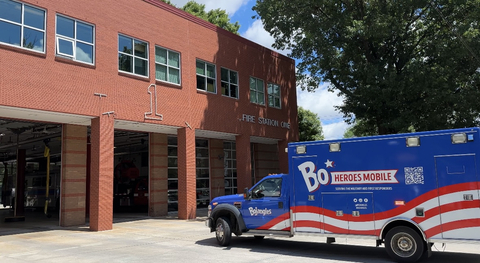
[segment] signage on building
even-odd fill
[[[275,127],[279,127],[283,128],[290,129],[290,123],[268,118],[260,117],[257,118],[256,116],[246,114],[242,114],[241,118],[239,118],[239,121],[247,122],[252,123],[257,123],[261,125],[263,125]]]

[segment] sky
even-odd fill
[[[313,92],[303,91],[297,87],[297,105],[316,113],[322,123],[323,131],[326,140],[342,138],[344,133],[348,126],[344,121],[341,113],[337,112],[334,107],[342,104],[342,98],[335,93],[328,92],[328,83],[323,83]],[[206,11],[219,8],[225,10],[229,15],[231,23],[238,22],[240,25],[239,34],[243,37],[287,56],[289,51],[281,50],[275,50],[272,46],[274,40],[267,31],[264,30],[261,20],[251,18],[257,14],[251,9],[255,4],[256,0],[194,0],[197,2],[205,5]],[[187,0],[169,0],[178,7],[182,7],[189,1]]]

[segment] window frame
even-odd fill
[[[256,98],[255,96],[256,101],[252,101],[252,97],[250,96],[250,102],[256,104],[264,106],[266,106],[265,87],[265,81],[262,79],[256,77],[250,76],[249,86],[249,94],[251,95],[252,91],[254,90]],[[257,89],[258,83],[256,82],[261,81],[262,81],[262,93],[260,94],[263,94],[263,103],[259,103],[258,100],[259,90]],[[252,89],[251,84],[251,80],[254,79],[255,81],[255,89]]]
[[[208,62],[205,61],[200,59],[196,59],[195,63],[196,81],[197,91],[201,91],[206,92],[213,94],[217,94],[218,90],[217,85],[217,73],[216,71],[217,69],[215,64]],[[214,67],[214,75],[215,75],[213,79],[214,87],[214,91],[208,91],[208,81],[207,81],[209,78],[212,79],[211,77],[208,77],[208,75],[201,75],[198,73],[197,72],[197,63],[199,62],[204,63],[204,66],[205,74],[207,74],[207,66],[210,65]],[[198,81],[197,77],[199,76],[204,77],[205,81],[205,90],[201,89],[198,89]]]
[[[280,109],[281,109],[281,89],[280,85],[273,83],[269,82],[267,85],[268,102],[268,106],[273,108]],[[270,105],[271,99],[269,98],[273,97],[273,99],[278,98],[279,104],[277,107],[275,104],[275,100],[273,100],[273,105],[274,106]],[[278,87],[278,91],[279,93],[278,95],[274,94],[275,86]],[[269,91],[270,86],[272,86],[272,95]]]
[[[182,74],[181,69],[182,65],[181,60],[181,53],[164,47],[157,45],[155,45],[155,80],[168,83],[175,85],[181,86],[182,84]],[[168,80],[163,80],[157,79],[156,74],[157,70],[156,69],[156,64],[167,67],[166,75]],[[179,67],[177,68],[168,64],[168,59],[170,51],[171,52],[178,54],[179,62]],[[167,56],[166,59],[167,63],[165,64],[158,62],[157,61],[157,53],[156,55],[157,48],[163,49],[167,52]],[[179,79],[179,83],[177,83],[169,81],[169,70],[170,68],[177,69],[179,72],[179,76],[178,74]]]
[[[90,65],[95,65],[95,53],[96,45],[95,47],[96,37],[96,33],[95,26],[93,24],[57,13],[55,17],[55,30],[56,56],[65,57],[71,59],[76,62],[83,63]],[[72,20],[74,23],[74,36],[73,38],[59,34],[57,33],[58,25],[58,17],[63,17],[61,18]],[[77,56],[76,50],[77,42],[83,44],[88,45],[92,47],[92,63],[88,62],[77,59],[76,54]],[[80,23],[92,27],[92,43],[77,39],[77,24]],[[73,45],[73,55],[67,54],[60,52],[60,47],[59,42],[60,38],[62,40],[71,42]]]
[[[8,1],[20,4],[21,6],[21,23],[1,18],[0,17],[0,21],[3,22],[20,27],[20,41],[19,45],[16,45],[5,42],[0,41],[0,44],[9,46],[42,54],[46,54],[47,38],[47,10],[43,8],[22,2],[14,0],[6,0]],[[41,51],[31,48],[24,47],[24,34],[25,28],[43,33],[43,44],[42,46],[43,50]],[[25,5],[31,8],[40,10],[44,12],[43,23],[43,29],[38,28],[31,26],[25,24]]]
[[[149,42],[130,36],[124,34],[118,33],[117,42],[117,55],[118,53],[117,60],[118,72],[122,73],[136,76],[144,78],[149,78],[149,54]],[[121,70],[120,67],[119,63],[120,55],[123,55],[128,56],[132,58],[132,72]],[[120,41],[120,37],[128,38],[131,39],[132,43],[132,54],[125,53],[120,51],[119,48]],[[143,75],[135,73],[135,59],[137,58],[146,61],[146,75]],[[146,51],[146,58],[140,57],[135,55],[135,41],[142,42],[146,44],[145,53]]]
[[[236,99],[239,99],[239,75],[237,71],[231,70],[227,68],[221,67],[220,66],[221,71],[219,72],[221,73],[220,76],[221,86],[222,92],[221,90],[222,96],[223,96]],[[230,85],[236,85],[236,92],[235,96],[227,95],[223,94],[223,89],[222,84],[225,83],[228,85],[229,94],[230,92]],[[227,70],[228,72],[228,81],[224,81],[222,78],[222,70]],[[230,76],[231,72],[233,72],[235,73],[237,77],[236,76],[237,83],[232,83],[231,80]]]

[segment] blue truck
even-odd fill
[[[290,143],[288,147],[289,174],[279,174],[266,176],[243,194],[216,197],[210,202],[206,224],[216,235],[217,242],[223,246],[228,246],[232,235],[252,235],[260,239],[266,236],[292,237],[296,235],[315,235],[326,238],[327,243],[335,242],[335,238],[354,238],[371,239],[378,246],[383,244],[389,256],[396,262],[414,262],[430,256],[432,243],[465,242],[480,242],[480,203],[479,196],[480,184],[477,166],[480,162],[480,128],[475,128],[457,129],[334,140]]]

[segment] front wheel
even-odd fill
[[[418,261],[422,255],[424,251],[425,243],[419,234],[411,228],[403,226],[398,226],[390,230],[386,235],[385,240],[385,244],[386,250],[390,257],[396,261],[402,263],[412,263]]]
[[[225,217],[221,217],[217,219],[216,224],[216,238],[219,245],[224,246],[228,246],[230,242],[231,238],[231,234],[232,234],[229,220]]]

